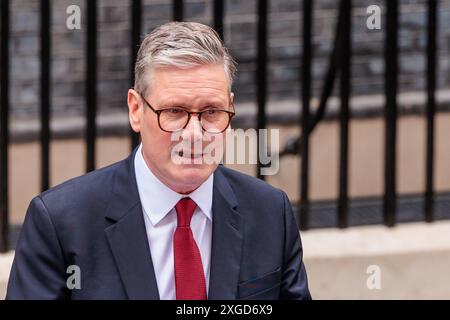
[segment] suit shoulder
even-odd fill
[[[283,232],[285,216],[289,208],[289,200],[285,192],[278,188],[274,187],[262,180],[220,165],[220,172],[226,180],[233,191],[235,197],[238,204],[238,210],[244,218],[252,223],[246,223],[249,232],[255,231],[255,235],[260,234],[261,230],[267,230],[268,234],[273,233],[274,229]]]
[[[116,170],[121,164],[122,160],[106,167],[98,169],[82,175],[72,178],[61,183],[41,193],[40,197],[44,198],[48,196],[53,193],[63,192],[68,189],[81,186],[85,188],[90,188],[97,183],[102,181],[113,175]]]
[[[254,194],[260,196],[265,196],[269,195],[279,197],[284,194],[284,191],[269,184],[262,180],[257,178],[240,172],[226,167],[220,164],[219,168],[220,172],[225,176],[233,189],[237,189],[247,195]]]
[[[108,166],[68,180],[45,191],[38,195],[42,200],[46,207],[50,208],[61,209],[61,206],[67,207],[77,205],[83,205],[83,203],[101,202],[105,201],[102,196],[109,194],[112,186],[114,175],[121,166],[126,165],[125,160],[123,160]]]

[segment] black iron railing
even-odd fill
[[[311,95],[311,67],[314,54],[312,48],[314,1],[304,0],[301,14],[303,51],[301,58],[301,116],[298,125],[303,129],[301,136],[287,144],[281,155],[296,154],[302,156],[299,181],[301,186],[299,212],[301,229],[308,229],[310,224],[309,173],[310,135],[318,123],[323,119],[336,79],[339,79],[340,117],[339,196],[337,200],[337,212],[336,227],[348,227],[349,198],[348,194],[349,150],[349,130],[351,85],[351,22],[352,0],[343,0],[339,1],[339,14],[336,25],[336,33],[327,71],[324,80],[318,108],[313,114],[310,107]],[[396,152],[397,118],[398,40],[398,10],[399,2],[395,0],[386,1],[385,54],[385,85],[384,89],[385,101],[385,183],[383,203],[384,223],[392,227],[396,221]],[[8,215],[9,204],[8,175],[8,160],[9,130],[8,121],[10,105],[9,97],[10,59],[9,53],[10,21],[10,0],[1,0],[0,71],[0,252],[7,251],[9,226]],[[438,4],[436,0],[428,0],[427,5],[428,22],[427,33],[428,44],[426,49],[427,63],[426,77],[427,89],[426,188],[424,199],[425,221],[434,220],[433,183],[435,98],[437,58],[436,59],[437,17]],[[40,17],[41,22],[40,45],[41,84],[40,91],[40,112],[41,132],[40,136],[41,156],[41,190],[49,188],[50,156],[50,104],[51,44],[50,40],[51,0],[41,0]],[[88,0],[86,4],[87,29],[85,95],[86,111],[85,115],[87,124],[85,137],[86,155],[85,163],[86,171],[95,170],[97,95],[97,0]],[[269,0],[259,0],[257,4],[258,21],[257,26],[257,70],[255,74],[257,91],[257,128],[261,129],[267,126],[266,104],[267,98],[267,86],[268,4]],[[143,6],[141,0],[130,0],[131,23],[130,40],[130,86],[134,81],[133,68],[142,32],[142,14]],[[214,0],[212,25],[223,39],[224,11],[224,0]],[[173,20],[183,21],[183,0],[173,0]],[[139,137],[130,130],[131,144],[133,148],[139,143]],[[265,179],[259,174],[261,164],[258,164],[258,177]]]

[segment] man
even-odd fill
[[[168,23],[156,29],[144,39],[139,51],[135,68],[135,87],[128,92],[129,121],[134,131],[140,133],[142,143],[127,159],[66,182],[43,193],[31,201],[17,246],[7,292],[8,299],[289,299],[310,299],[306,272],[302,260],[302,248],[297,226],[286,194],[257,179],[226,168],[214,161],[204,161],[209,155],[204,152],[208,135],[218,141],[224,141],[234,111],[231,87],[235,64],[215,32],[207,26],[196,23]]]

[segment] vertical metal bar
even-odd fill
[[[312,0],[303,0],[303,48],[301,80],[302,110],[300,122],[302,131],[299,154],[301,155],[300,180],[301,190],[300,195],[299,214],[300,228],[305,231],[309,226],[309,178],[308,174],[309,170],[309,145],[310,109],[311,87],[311,75],[312,53],[312,23],[313,7]]]
[[[435,96],[436,83],[437,55],[437,48],[436,46],[438,17],[437,12],[437,0],[428,0],[428,13],[427,17],[428,21],[427,40],[427,69],[426,73],[427,83],[427,108],[426,112],[427,122],[427,135],[426,158],[426,179],[425,202],[425,218],[427,222],[432,222],[434,219],[434,215],[433,211],[434,207],[433,196],[434,198],[433,181],[434,147],[435,109],[436,109]]]
[[[8,172],[8,155],[9,133],[8,123],[9,115],[9,49],[8,45],[10,28],[9,19],[9,0],[1,0],[1,7],[0,54],[0,62],[1,66],[0,71],[0,252],[6,252],[8,249],[9,226],[8,211],[9,207]]]
[[[183,21],[183,0],[173,0],[173,20],[176,21]]]
[[[131,44],[130,75],[130,87],[134,87],[135,76],[134,71],[134,67],[140,42],[140,37],[142,26],[142,0],[131,0]],[[133,150],[139,143],[139,134],[135,133],[130,127],[131,149]]]
[[[222,40],[223,40],[223,29],[224,9],[224,4],[223,0],[214,0],[214,10],[213,14],[214,18],[214,28],[219,35]]]
[[[258,3],[258,20],[257,43],[257,70],[256,74],[257,80],[257,106],[258,110],[257,117],[258,141],[257,154],[258,152],[257,160],[257,177],[264,180],[264,175],[262,175],[261,170],[263,166],[260,160],[260,144],[267,142],[263,140],[265,136],[264,134],[260,135],[260,129],[265,129],[267,124],[266,113],[267,83],[267,47],[267,0],[260,0]]]
[[[40,134],[41,154],[41,190],[43,191],[49,188],[49,179],[50,171],[49,173],[50,159],[49,155],[50,149],[50,50],[50,23],[51,19],[50,14],[50,0],[41,0],[41,46],[40,51],[41,67],[40,100],[40,112],[41,130]]]
[[[96,135],[96,121],[97,95],[96,91],[97,75],[97,59],[96,55],[97,49],[97,0],[86,0],[87,10],[87,44],[86,51],[87,49],[86,78],[86,171],[88,172],[95,169],[95,157]]]
[[[387,14],[387,24],[385,46],[385,94],[385,120],[386,124],[385,141],[385,178],[384,211],[384,221],[387,226],[394,226],[396,213],[396,158],[397,104],[397,88],[398,66],[398,0],[386,0]]]
[[[340,139],[339,190],[338,213],[338,225],[340,228],[344,228],[348,226],[348,154],[349,144],[348,140],[349,134],[349,105],[350,89],[351,67],[351,12],[352,0],[341,0],[340,5],[340,9],[342,13],[342,30],[340,40],[342,41],[341,45],[340,60],[341,65],[340,82],[340,101],[341,105],[340,116]]]

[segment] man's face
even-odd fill
[[[136,91],[130,89],[128,94],[129,116],[131,125],[134,131],[141,133],[143,156],[148,166],[158,179],[172,189],[180,193],[188,193],[194,190],[206,180],[217,167],[217,162],[212,163],[193,158],[186,151],[186,147],[193,155],[198,156],[198,146],[204,146],[200,152],[212,141],[205,141],[205,135],[198,120],[197,114],[192,116],[185,130],[175,134],[180,138],[174,141],[174,134],[163,131],[158,124],[157,115],[147,107]],[[151,75],[151,86],[145,98],[155,110],[159,110],[174,107],[181,107],[189,111],[198,112],[212,107],[225,110],[233,111],[231,105],[233,96],[229,91],[228,78],[222,65],[204,65],[188,69],[181,69],[173,67],[168,67],[153,69]],[[180,145],[180,141],[188,142],[184,147],[183,158],[178,158],[182,163],[174,158],[172,153],[175,147]],[[223,141],[225,133],[215,134],[211,138]]]

